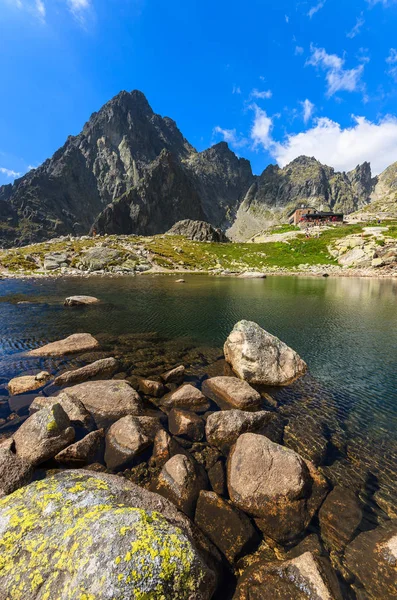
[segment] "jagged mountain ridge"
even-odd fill
[[[154,113],[144,95],[140,91],[127,92],[123,91],[94,113],[78,136],[70,136],[62,148],[40,166],[12,184],[0,187],[0,246],[18,245],[71,233],[77,235],[87,233],[93,228],[102,233],[133,233],[147,235],[166,232],[176,221],[183,219],[205,220],[229,233],[233,239],[246,239],[274,222],[284,221],[288,211],[298,204],[305,203],[321,208],[352,212],[368,204],[377,182],[371,176],[370,164],[365,163],[349,173],[339,173],[312,158],[298,157],[283,169],[271,165],[259,176],[253,176],[249,160],[237,157],[224,141],[198,153],[184,137],[173,120]]]

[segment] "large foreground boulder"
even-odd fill
[[[99,348],[99,343],[91,334],[85,333],[80,333],[76,334],[73,334],[62,340],[56,341],[35,349],[28,352],[28,356],[61,356],[81,352],[85,352]]]
[[[68,388],[62,392],[61,396],[79,401],[92,416],[94,418],[97,428],[106,428],[122,417],[129,415],[139,416],[142,412],[142,403],[139,394],[130,386],[128,382],[121,380],[105,380],[101,381],[93,381],[81,383]]]
[[[202,385],[202,390],[205,395],[216,403],[223,410],[233,409],[248,410],[255,410],[261,405],[261,395],[245,381],[240,380],[235,377],[220,376],[206,379]]]
[[[275,386],[283,386],[289,384],[304,374],[307,370],[307,365],[296,352],[276,337],[267,332],[256,323],[251,321],[242,320],[236,324],[226,341],[224,347],[225,358],[231,365],[236,374],[241,378],[252,384]]]
[[[360,534],[346,547],[345,556],[347,566],[364,588],[368,598],[372,600],[395,600],[397,596],[397,521],[393,520],[381,527]]]
[[[233,600],[342,600],[342,595],[337,578],[327,558],[317,556],[309,551],[291,560],[280,563],[255,563],[245,571],[239,581]]]
[[[67,598],[111,600],[115,598],[177,598],[183,600],[210,600],[216,586],[216,574],[212,565],[216,564],[216,552],[189,520],[166,500],[115,476],[100,474],[80,470],[62,472],[17,491],[0,501],[0,598],[20,598],[24,600]]]
[[[295,452],[271,441],[264,436],[250,433],[245,433],[240,436],[230,453],[228,461],[228,488],[231,501],[239,508],[251,516],[256,517],[258,526],[267,536],[281,543],[293,540],[305,530],[322,501],[327,491],[327,485],[324,479],[311,463],[307,462]]]

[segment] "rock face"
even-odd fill
[[[362,533],[355,538],[346,548],[345,556],[347,566],[364,588],[368,598],[373,599],[391,600],[396,598],[397,556],[397,521],[389,521],[386,526]]]
[[[313,467],[293,451],[272,442],[264,436],[250,433],[245,433],[240,436],[230,453],[228,461],[228,488],[231,501],[239,508],[257,519],[257,524],[266,535],[279,542],[285,542],[294,539],[305,530],[314,514],[319,507],[327,489],[326,483]]]
[[[225,409],[234,408],[244,410],[254,410],[260,406],[261,400],[261,395],[245,381],[241,381],[235,377],[220,376],[205,380],[202,385],[202,390],[205,395],[219,405],[221,409]]]
[[[224,233],[219,229],[214,228],[211,224],[203,221],[195,221],[188,219],[176,222],[167,233],[170,235],[180,235],[195,241],[206,242],[226,242],[229,240]]]
[[[20,427],[14,435],[15,449],[17,456],[28,461],[33,465],[37,465],[53,457],[60,451],[74,441],[75,432],[67,415],[60,404],[55,404],[48,408],[43,408],[28,418]]]
[[[258,540],[259,542],[259,536],[247,516],[215,493],[208,491],[201,491],[197,503],[195,518],[195,522],[207,536],[218,548],[226,557],[229,562],[233,564],[239,557],[243,553],[248,553]]]
[[[73,334],[66,338],[65,339],[50,343],[42,347],[27,352],[29,356],[59,356],[81,352],[85,352],[99,348],[99,343],[92,335],[85,333],[80,333],[76,334]]]
[[[239,580],[234,600],[267,600],[271,598],[276,600],[343,600],[337,578],[327,559],[307,552],[294,559],[280,563],[256,563],[247,569]]]
[[[109,380],[80,383],[69,388],[62,392],[62,396],[66,396],[72,400],[76,400],[82,403],[85,408],[93,417],[98,428],[105,428],[115,422],[122,417],[129,415],[139,416],[142,411],[142,404],[139,394],[125,381]]]
[[[34,483],[0,500],[0,545],[1,549],[0,597],[8,597],[13,586],[18,586],[20,597],[29,600],[38,599],[38,592],[42,597],[55,598],[67,592],[70,597],[103,599],[156,597],[177,598],[184,600],[210,600],[216,587],[215,565],[217,557],[210,545],[191,523],[166,500],[117,477],[79,470],[62,472],[42,481]]]
[[[283,427],[281,422],[279,416],[268,411],[248,412],[237,410],[231,410],[213,413],[208,416],[205,430],[207,440],[211,446],[215,447],[227,454],[240,435],[249,432],[264,435],[271,440],[275,442],[280,442],[282,437]]]
[[[267,332],[254,322],[244,320],[237,323],[225,343],[224,348],[225,357],[239,377],[250,383],[272,386],[282,386],[287,385],[303,375],[307,370],[307,365],[296,352],[276,337]]]
[[[110,358],[101,359],[83,367],[63,373],[53,380],[55,385],[60,387],[80,383],[90,380],[105,380],[112,377],[119,367],[119,365],[116,359],[110,357]]]

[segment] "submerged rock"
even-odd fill
[[[53,457],[61,450],[73,442],[75,435],[74,429],[71,425],[69,418],[60,404],[55,404],[47,408],[43,408],[28,418],[19,428],[14,435],[15,449],[17,456],[28,461],[34,465],[37,465]]]
[[[35,349],[28,352],[28,356],[61,356],[74,353],[83,352],[99,348],[99,343],[91,334],[85,333],[76,333],[78,334],[73,334],[62,340],[56,341]]]
[[[11,395],[15,395],[24,393],[38,389],[44,386],[48,382],[51,376],[47,371],[43,371],[35,375],[28,375],[14,378],[9,381],[7,386],[9,391]]]
[[[271,441],[264,436],[245,432],[238,439],[229,456],[228,463],[228,488],[231,501],[239,508],[248,514],[257,518],[257,524],[266,535],[280,543],[294,540],[305,530],[322,501],[327,489],[326,482],[310,463],[306,463],[297,453]]]
[[[160,397],[165,394],[165,389],[163,384],[157,381],[142,378],[138,378],[139,391],[144,394],[156,398]]]
[[[245,571],[239,581],[233,600],[342,600],[342,595],[337,578],[327,558],[317,556],[309,552],[307,552],[289,561],[273,563],[255,563]]]
[[[283,427],[280,417],[276,414],[269,411],[248,412],[237,410],[230,410],[213,413],[208,416],[206,423],[206,437],[209,444],[219,449],[222,453],[227,454],[240,435],[247,432],[264,435],[275,442],[281,442]]]
[[[54,379],[54,385],[61,387],[84,382],[89,380],[108,379],[116,372],[119,367],[119,362],[114,358],[110,357],[108,358],[101,359],[90,364],[74,370],[63,373]]]
[[[75,295],[77,296],[71,296],[66,298],[64,302],[64,306],[79,306],[90,305],[95,304],[101,302],[98,298],[91,296],[79,295]]]
[[[240,380],[235,377],[220,376],[205,380],[202,385],[202,391],[206,396],[218,404],[221,409],[228,409],[233,408],[243,410],[255,410],[261,405],[261,395],[245,381]]]
[[[181,365],[177,367],[172,369],[161,375],[162,380],[167,384],[170,383],[175,383],[179,385],[183,382],[184,375],[185,373],[185,369],[184,365]]]
[[[229,562],[233,564],[241,555],[249,552],[259,539],[258,535],[250,520],[245,514],[213,492],[203,490],[200,493],[197,503],[195,515],[195,522],[200,528],[225,556]]]
[[[118,477],[81,470],[61,472],[52,477],[32,484],[0,500],[0,598],[11,597],[13,588],[23,600],[50,599],[67,596],[73,598],[111,600],[115,598],[178,598],[182,600],[210,600],[216,587],[217,553],[194,526],[166,500]]]
[[[237,323],[225,343],[224,348],[225,357],[239,377],[253,384],[273,386],[282,386],[287,385],[303,375],[307,370],[307,365],[296,352],[276,337],[267,332],[254,322],[244,320]]]
[[[319,513],[321,536],[330,551],[342,552],[346,546],[351,540],[359,525],[362,519],[363,514],[358,499],[352,490],[337,485],[328,495],[321,507]]]

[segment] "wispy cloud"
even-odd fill
[[[300,103],[302,105],[303,113],[303,117],[304,123],[308,123],[312,116],[315,108],[315,106],[309,99],[305,99],[304,101]]]
[[[307,16],[309,16],[310,19],[319,11],[324,7],[326,0],[322,0],[315,5],[308,11]]]
[[[386,64],[387,62],[390,66],[388,70],[387,69],[387,74],[391,76],[396,82],[397,80],[397,50],[393,48],[391,48],[388,56],[386,59]]]
[[[232,90],[232,94],[241,94],[242,92],[241,93],[241,88],[238,86],[234,85]]]
[[[0,173],[4,175],[9,178],[13,179],[18,177],[21,176],[21,173],[4,167],[0,167]]]
[[[87,15],[92,7],[91,0],[66,0],[70,11],[75,18],[81,25],[85,25]]]
[[[213,130],[213,137],[216,138],[220,135],[224,141],[236,148],[239,148],[243,146],[247,145],[248,141],[247,139],[237,133],[236,129],[226,129],[219,126],[215,126]]]
[[[347,37],[351,39],[355,38],[360,32],[362,27],[365,23],[365,19],[363,18],[363,14],[361,13],[362,14],[358,17],[357,17],[355,26],[346,34]]]
[[[255,88],[251,91],[250,97],[252,98],[261,99],[269,99],[271,98],[273,94],[271,90],[269,90],[261,91]]]
[[[304,48],[300,46],[296,46],[295,49],[295,55],[302,55],[304,51]]]
[[[364,69],[364,65],[360,64],[356,68],[350,69],[344,69],[345,60],[335,54],[328,54],[324,48],[317,48],[311,44],[311,57],[306,61],[306,65],[309,65],[320,68],[326,73],[327,89],[327,96],[330,97],[339,91],[347,91],[351,92],[363,89],[361,79]]]
[[[44,0],[5,0],[7,4],[21,10],[26,10],[37,18],[44,23],[46,15],[46,8]]]
[[[285,20],[288,25],[289,22],[289,16],[287,15],[285,15]]]
[[[397,3],[397,0],[367,0],[367,3],[371,6],[373,6],[377,4],[381,4],[386,7]]]

